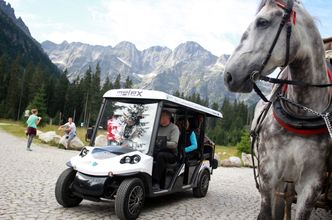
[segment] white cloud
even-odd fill
[[[23,4],[23,0],[10,0],[10,2],[7,0],[5,0],[6,2],[10,4],[13,8],[16,8]]]
[[[130,41],[136,45],[138,49],[142,50],[155,45],[166,46],[172,49],[186,41],[195,41],[214,54],[218,56],[224,53],[229,53],[233,51],[249,23],[253,18],[260,0],[143,0],[103,0],[95,1],[93,5],[89,0],[76,0],[80,4],[63,14],[55,9],[50,8],[52,4],[35,0],[8,0],[15,9],[17,15],[21,16],[35,38],[39,41],[50,40],[58,43],[66,40],[70,42],[77,41],[92,44],[109,45],[114,46],[121,41]],[[314,4],[308,0],[306,0],[312,14],[319,18],[317,23],[325,37],[331,36],[331,23],[327,22],[330,12],[329,7],[323,8],[321,3]],[[59,0],[57,4],[61,4],[63,8],[69,7],[69,1]]]
[[[235,46],[234,41],[238,40],[252,18],[256,9],[256,0],[251,0],[247,1],[239,0],[228,1],[212,0],[207,1],[203,0],[184,0],[180,1],[176,0],[161,1],[143,0],[118,0],[108,1],[104,0],[102,2],[103,8],[91,8],[91,14],[96,25],[104,29],[111,38],[114,43],[124,40],[131,41],[136,44],[139,49],[144,49],[153,45],[158,45],[167,46],[172,49],[183,42],[191,40],[196,41],[209,50],[218,55],[232,52]]]
[[[85,1],[80,5],[80,9],[72,8],[72,16],[59,21],[55,14],[60,12],[51,11],[47,14],[43,14],[35,10],[22,13],[21,15],[28,26],[33,36],[39,41],[50,40],[58,43],[66,40],[70,42],[74,41],[78,41],[91,44],[109,45],[113,46],[121,41],[129,41],[135,44],[138,49],[142,50],[155,45],[166,46],[173,49],[181,43],[188,41],[195,41],[214,54],[218,56],[224,53],[231,53],[235,47],[245,29],[254,16],[257,6],[259,0],[162,0],[102,0],[95,3],[97,4],[89,4]],[[23,4],[22,0],[9,0],[13,3],[18,4]],[[66,7],[66,1],[62,1],[63,7]],[[84,20],[84,22],[76,22],[80,19]],[[28,0],[36,3],[35,0]],[[85,7],[85,11],[81,10]]]
[[[41,35],[41,39],[47,40],[51,40],[53,42],[57,43],[61,43],[65,40],[69,42],[80,42],[89,44],[102,45],[110,45],[109,43],[109,39],[96,33],[91,33],[79,30],[74,30],[70,31],[62,32],[56,31],[48,33],[45,33]]]

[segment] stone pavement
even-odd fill
[[[70,158],[78,153],[77,151],[67,151],[44,145],[32,145],[32,152],[26,151],[26,140],[24,139],[15,137],[0,130],[0,219],[45,219],[49,220],[56,219],[117,219],[114,212],[114,203],[98,203],[87,201],[83,201],[80,206],[73,208],[64,208],[55,201],[54,190],[56,181],[61,172],[66,168],[65,164]],[[175,219],[179,220],[186,219],[220,219],[239,220],[256,219],[259,208],[260,197],[255,187],[251,169],[245,168],[218,168],[212,176],[209,191],[206,197],[201,199],[193,198],[191,191],[176,194],[147,200],[144,208],[139,219]],[[312,219],[332,219],[332,215],[322,210],[313,211]]]

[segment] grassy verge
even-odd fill
[[[215,151],[219,156],[221,160],[227,159],[228,158],[232,156],[239,156],[238,153],[238,152],[235,146],[221,146],[217,145]]]
[[[0,128],[11,134],[15,135],[15,136],[24,138],[25,137],[25,133],[26,127],[22,122],[4,119],[0,119]],[[221,146],[217,145],[216,148],[216,152],[220,157],[221,160],[226,159],[230,157],[231,156],[239,156],[237,150],[235,146]],[[43,132],[51,131],[55,131],[58,135],[62,136],[64,135],[63,131],[59,130],[58,131],[58,126],[54,125],[46,125],[42,127],[38,127],[38,130],[40,130]],[[85,128],[77,128],[77,136],[81,139],[86,146],[90,143],[85,142],[85,138],[86,130]],[[40,140],[36,139],[36,143],[41,143]],[[103,134],[101,131],[99,134]]]
[[[0,119],[0,129],[2,129],[7,132],[14,135],[15,136],[24,138],[25,137],[26,125],[19,121],[15,121],[6,119]],[[62,136],[64,135],[64,131],[58,130],[58,126],[54,125],[46,125],[42,127],[38,127],[37,129],[43,132],[54,131],[59,135]],[[88,144],[85,140],[86,129],[84,128],[77,128],[77,135],[83,143],[87,145]],[[41,141],[36,139],[36,143],[41,143]]]
[[[21,122],[15,121],[10,120],[0,119],[0,128],[4,130],[9,133],[13,134],[14,136],[21,137],[25,137],[25,132],[26,128],[24,126]]]

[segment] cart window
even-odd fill
[[[154,123],[157,109],[157,103],[141,104],[137,103],[115,102],[108,101],[103,115],[99,127],[103,129],[99,129],[95,142],[96,146],[110,145],[114,145],[118,146],[131,148],[133,150],[137,150],[143,153],[147,153],[149,149],[152,133]]]

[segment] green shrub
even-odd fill
[[[242,134],[240,141],[240,142],[237,143],[236,147],[239,154],[241,154],[243,152],[248,154],[251,153],[251,144],[250,135],[248,131],[243,131]]]

